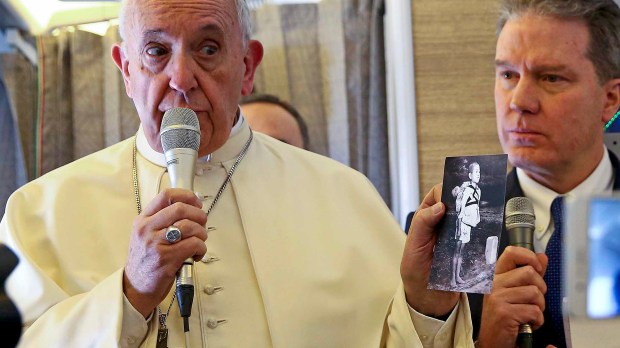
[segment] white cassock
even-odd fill
[[[196,291],[190,325],[191,347],[402,347],[443,346],[472,347],[469,310],[464,294],[446,324],[410,311],[405,300],[399,269],[405,236],[388,209],[367,179],[359,173],[330,159],[287,145],[256,132],[253,142],[226,189],[208,218],[207,227],[214,227],[207,240],[208,254],[194,266]],[[156,312],[147,322],[123,296],[122,279],[133,221],[137,214],[132,175],[133,137],[51,172],[16,191],[10,199],[0,227],[0,239],[19,255],[20,263],[7,282],[7,291],[17,305],[28,328],[19,344],[23,347],[155,347],[158,325]],[[249,128],[242,117],[227,143],[214,153],[210,162],[198,161],[193,189],[203,195],[214,196],[250,135]],[[144,207],[169,184],[163,156],[149,148],[141,129],[137,137],[138,150],[137,165],[141,202]],[[168,347],[184,347],[182,323],[175,303],[166,322],[169,329]],[[165,313],[173,291],[160,306]],[[211,203],[210,198],[203,202],[205,211]]]

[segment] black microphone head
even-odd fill
[[[509,230],[516,227],[535,228],[535,216],[532,201],[526,197],[514,197],[507,201],[505,212],[505,221],[506,229]]]
[[[16,347],[22,332],[22,318],[16,306],[6,294],[6,281],[10,274],[15,268],[19,261],[18,257],[6,246],[0,243],[0,323],[3,333],[3,337],[1,343],[1,347]]]
[[[171,149],[180,148],[186,148],[198,151],[200,140],[200,128],[198,119],[196,114],[192,109],[178,107],[167,110],[164,114],[160,130],[161,141],[164,153]]]

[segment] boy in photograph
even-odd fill
[[[465,283],[460,274],[462,263],[462,254],[464,245],[470,241],[472,227],[476,227],[480,221],[480,208],[479,210],[481,191],[478,183],[480,179],[480,165],[476,162],[469,164],[469,177],[470,181],[461,185],[462,193],[461,200],[457,199],[458,220],[457,225],[457,243],[453,259],[453,270],[451,282],[452,286],[458,284]]]

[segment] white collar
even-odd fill
[[[211,159],[208,161],[208,156],[202,157],[197,160],[197,166],[206,165],[208,162],[212,164],[224,162],[236,158],[249,136],[249,127],[242,114],[240,113],[239,119],[233,127],[228,139],[224,145],[211,154]],[[164,154],[152,149],[148,141],[141,125],[136,135],[136,146],[139,153],[149,161],[161,167],[166,167],[166,160]]]
[[[520,185],[525,196],[532,199],[536,221],[536,235],[539,239],[548,231],[551,224],[550,208],[553,201],[560,194],[542,185],[531,178],[521,169],[516,170]],[[605,147],[603,157],[594,171],[579,185],[564,195],[570,199],[576,197],[593,194],[611,194],[613,190],[614,173],[612,164],[607,150]]]

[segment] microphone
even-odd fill
[[[505,226],[509,236],[509,244],[512,246],[517,246],[526,248],[534,252],[533,241],[533,234],[535,227],[535,217],[532,202],[528,197],[515,197],[508,200],[505,210]],[[516,343],[518,348],[531,348],[533,345],[533,338],[532,329],[529,324],[520,324]]]
[[[15,268],[19,262],[18,258],[13,252],[13,251],[3,244],[0,243],[0,325],[3,329],[3,333],[2,346],[10,348],[16,347],[22,332],[22,318],[17,308],[8,296],[6,292],[6,281],[10,274]]]
[[[180,188],[189,190],[193,192],[193,182],[200,141],[200,128],[197,116],[193,110],[186,108],[172,108],[165,112],[163,118],[160,130],[160,135],[172,188]],[[189,332],[189,318],[193,301],[194,290],[193,273],[193,259],[190,257],[184,261],[183,265],[177,273],[176,292],[180,313],[184,321],[184,331]],[[169,229],[178,229],[172,225]]]

